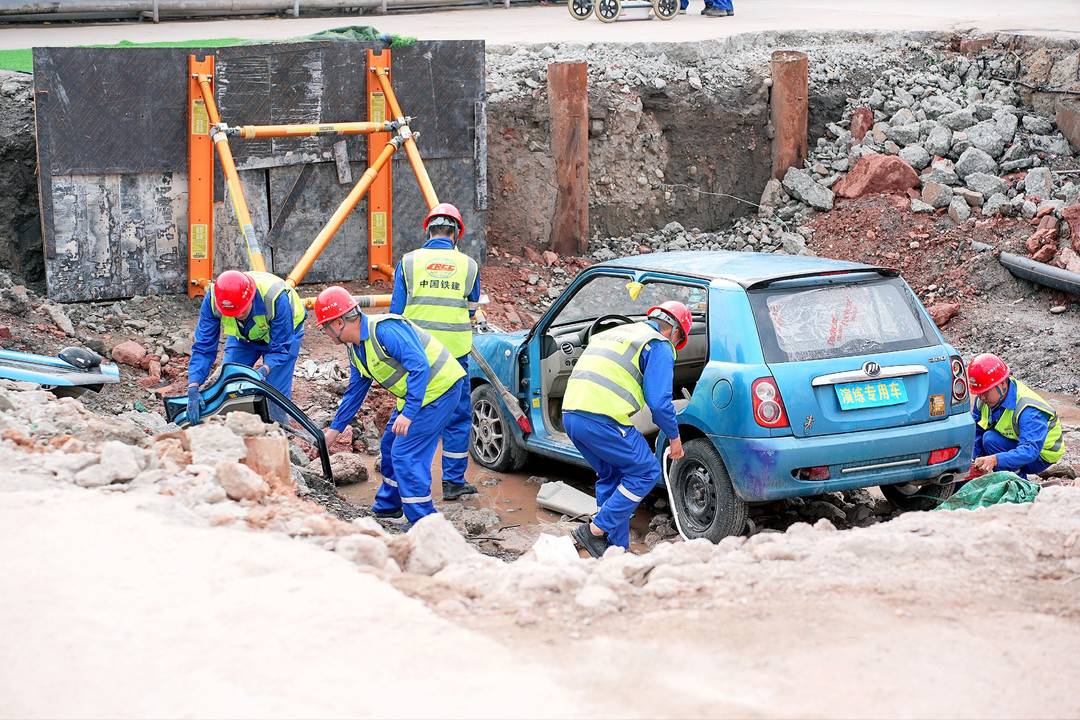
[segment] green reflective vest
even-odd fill
[[[1027,408],[1035,408],[1049,417],[1048,432],[1040,454],[1041,459],[1050,463],[1055,463],[1061,459],[1065,451],[1062,429],[1056,412],[1052,406],[1022,382],[1013,380],[1016,386],[1016,410],[1005,408],[993,429],[1006,438],[1016,441],[1019,437],[1019,416]],[[985,430],[990,428],[991,416],[991,408],[987,405],[977,401],[981,408],[978,426]]]
[[[630,417],[645,405],[640,355],[647,343],[658,339],[670,344],[664,336],[645,322],[637,322],[608,330],[592,336],[587,347],[572,371],[563,401],[562,410],[578,410],[607,416],[624,425],[631,425]]]
[[[350,343],[347,347],[350,361],[362,376],[373,380],[397,397],[397,407],[399,411],[404,407],[407,390],[407,371],[400,362],[387,353],[376,337],[376,328],[378,324],[387,320],[397,320],[407,322],[416,332],[424,349],[430,368],[429,380],[421,406],[426,406],[446,393],[465,373],[462,367],[444,346],[430,334],[397,315],[386,314],[381,316],[368,318],[368,338],[363,341],[366,365]]]
[[[467,298],[476,281],[478,270],[476,262],[457,249],[426,249],[422,248],[406,254],[402,260],[402,269],[407,295],[406,305],[403,315],[419,327],[429,332],[447,348],[455,358],[469,354],[472,346],[472,327],[469,314],[470,306]]]
[[[293,328],[299,327],[303,323],[306,313],[304,303],[294,289],[288,287],[286,283],[273,274],[257,271],[247,271],[246,274],[254,279],[258,293],[262,298],[266,311],[266,315],[256,315],[252,317],[253,324],[248,335],[244,335],[237,318],[222,316],[217,306],[214,296],[214,287],[211,283],[209,292],[212,312],[219,318],[224,334],[251,342],[268,342],[270,333],[270,324],[276,316],[275,302],[282,292],[287,292],[293,312]]]

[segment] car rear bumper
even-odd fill
[[[964,475],[969,467],[974,437],[974,422],[969,414],[961,413],[944,420],[905,427],[814,437],[739,438],[710,436],[724,459],[737,494],[747,501],[756,502],[799,496],[807,496],[849,489],[890,484],[932,481],[944,475]],[[796,480],[794,469],[829,466],[830,479],[822,481]],[[950,461],[928,465],[929,454],[934,450],[959,446],[959,453]]]

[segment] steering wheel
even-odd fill
[[[599,328],[606,323],[614,321],[620,321],[615,325],[631,324],[635,321],[627,316],[619,314],[607,314],[596,318],[586,331],[583,340],[583,344],[587,344],[593,334],[600,331]]]

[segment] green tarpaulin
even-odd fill
[[[272,42],[298,42],[328,40],[361,41],[384,41],[392,48],[407,46],[416,42],[416,38],[379,33],[373,26],[347,26],[327,30],[311,35],[292,38],[280,41],[252,41],[239,38],[223,38],[200,40],[172,41],[147,43],[135,43],[123,41],[114,45],[92,45],[86,47],[174,47],[178,48],[189,47],[209,48]],[[6,70],[27,73],[33,73],[32,52],[30,48],[22,49],[0,50],[0,70]]]
[[[970,481],[937,508],[939,510],[975,509],[1003,503],[1026,503],[1034,501],[1041,488],[1038,484],[1026,480],[1011,472],[1002,472],[990,473]]]

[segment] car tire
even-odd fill
[[[678,514],[682,531],[688,539],[706,538],[713,542],[718,542],[725,537],[741,534],[746,527],[747,515],[747,505],[736,493],[720,454],[710,440],[701,438],[688,441],[684,445],[685,456],[672,464],[669,477],[671,496]]]
[[[911,486],[904,483],[893,485],[884,485],[879,488],[884,496],[894,507],[903,512],[914,511],[926,511],[935,509],[945,500],[952,495],[956,487],[955,483],[939,484],[928,484],[920,486]]]
[[[499,472],[518,470],[525,464],[528,454],[515,433],[516,424],[512,416],[504,407],[498,394],[490,384],[481,384],[471,392],[472,414],[472,422],[469,444],[470,455],[481,466]]]

